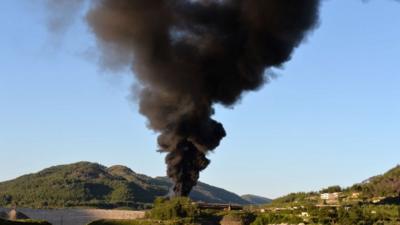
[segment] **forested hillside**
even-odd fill
[[[18,206],[35,207],[39,208],[48,207],[53,208],[83,206],[108,208],[111,207],[132,207],[137,208],[146,207],[146,204],[152,203],[157,196],[164,196],[168,194],[172,184],[167,178],[163,177],[153,178],[145,175],[139,174],[124,166],[118,166],[106,167],[99,164],[87,162],[80,162],[78,163],[51,167],[43,170],[37,173],[25,175],[13,180],[0,183],[0,206],[9,206],[16,203]],[[200,182],[194,189],[191,194],[192,200],[217,203],[249,204],[250,203],[234,193]]]

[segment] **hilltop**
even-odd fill
[[[172,183],[167,177],[158,177],[154,178],[141,174],[136,173],[127,167],[119,165],[108,167],[95,163],[85,162],[79,162],[73,164],[54,166],[43,170],[39,172],[22,176],[12,180],[0,183],[0,206],[9,206],[14,203],[23,207],[33,207],[40,208],[47,207],[51,208],[66,207],[99,207],[104,208],[125,207],[142,208],[153,202],[156,197],[161,196],[165,196],[169,193]],[[252,200],[247,200],[229,191],[200,182],[193,190],[191,194],[191,198],[196,201],[215,203],[252,204]]]

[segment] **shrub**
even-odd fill
[[[259,225],[278,224],[285,223],[294,224],[298,224],[303,222],[304,221],[300,218],[294,215],[286,214],[261,214],[263,215],[259,215],[256,219],[251,225]]]
[[[193,204],[189,198],[181,197],[169,199],[163,198],[157,198],[154,203],[154,208],[148,213],[148,217],[153,219],[166,220],[171,220],[185,218],[195,218],[198,214],[198,210],[195,204]]]
[[[230,212],[230,213],[224,216],[222,221],[228,224],[231,222],[243,224],[247,225],[252,223],[255,219],[255,215],[249,212]]]

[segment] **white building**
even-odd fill
[[[320,198],[323,200],[327,200],[331,201],[338,200],[339,198],[340,193],[338,192],[334,192],[336,193],[324,193],[320,195]]]

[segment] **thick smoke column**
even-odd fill
[[[174,191],[176,196],[187,196],[199,178],[199,172],[206,168],[210,161],[206,157],[208,152],[214,150],[226,134],[222,125],[211,118],[214,112],[213,105],[217,103],[230,107],[241,98],[242,93],[260,88],[265,81],[264,71],[271,67],[278,67],[289,59],[292,52],[300,43],[317,22],[319,0],[134,0],[95,0],[92,4],[87,16],[88,23],[95,34],[108,62],[129,63],[141,86],[139,92],[140,112],[148,118],[150,128],[160,133],[158,144],[162,152],[166,152],[167,174],[175,182]]]

